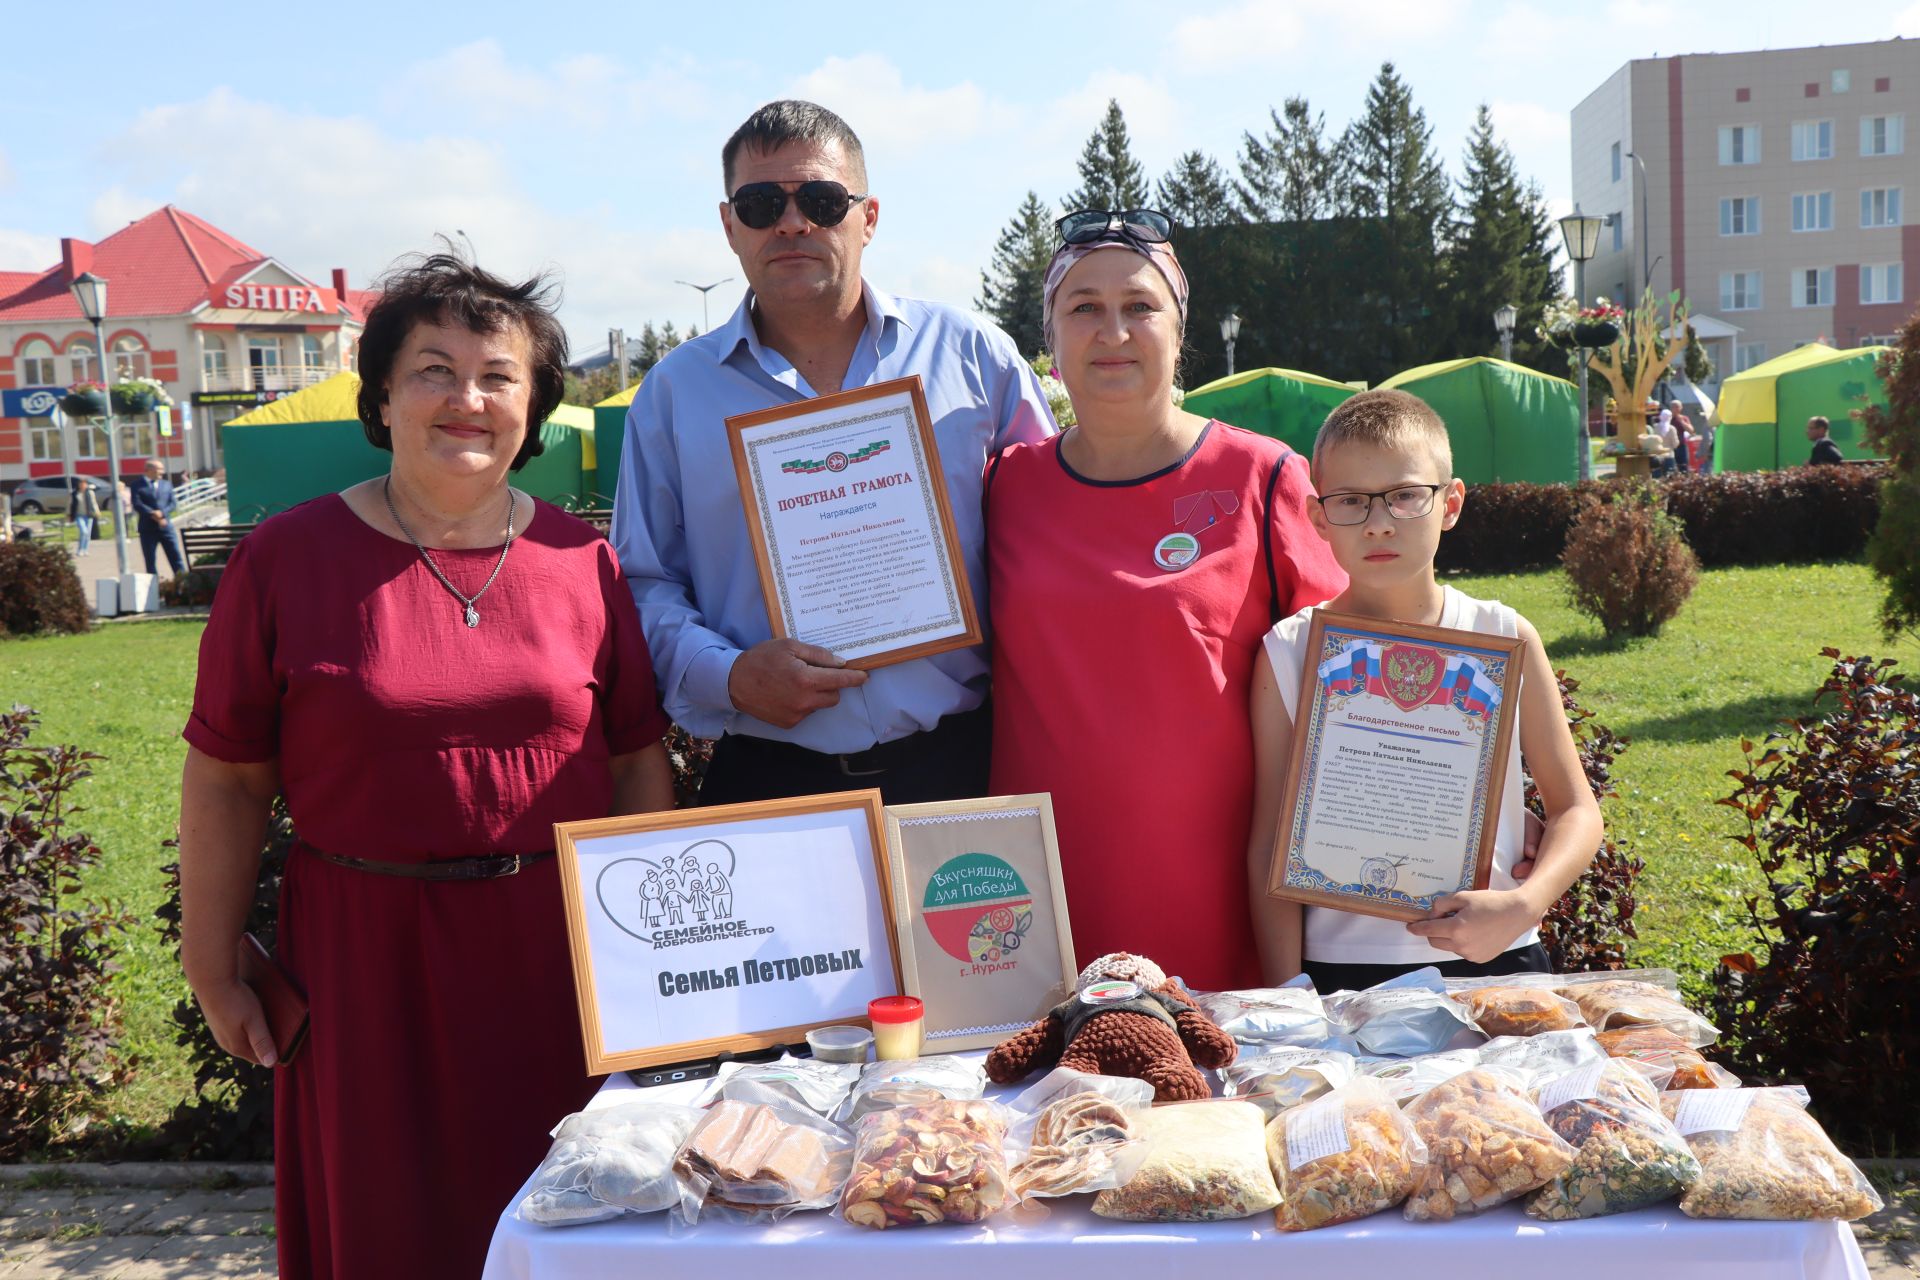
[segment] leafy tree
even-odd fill
[[[1129,136],[1118,100],[1111,100],[1100,124],[1088,139],[1078,163],[1081,186],[1065,198],[1064,206],[1068,212],[1086,209],[1119,210],[1141,208],[1149,202],[1148,184],[1142,168],[1132,155]]]
[[[1054,233],[1051,209],[1030,189],[1022,204],[998,238],[989,268],[982,272],[981,291],[975,304],[1013,338],[1019,350],[1030,355],[1046,349],[1042,323],[1042,297],[1045,273],[1054,249]]]
[[[1555,228],[1538,187],[1520,181],[1510,149],[1496,138],[1489,109],[1484,103],[1478,110],[1469,138],[1454,213],[1445,284],[1452,315],[1451,324],[1461,354],[1493,354],[1498,348],[1491,316],[1498,307],[1510,303],[1519,310],[1513,338],[1513,357],[1517,362],[1558,375],[1564,372],[1567,357],[1537,335],[1546,306],[1561,295],[1553,254]]]
[[[1888,403],[1884,408],[1873,404],[1857,411],[1866,443],[1889,463],[1880,491],[1880,514],[1868,552],[1869,563],[1888,588],[1881,610],[1881,623],[1888,638],[1920,629],[1920,558],[1913,551],[1920,543],[1920,314],[1903,327],[1894,346],[1877,361],[1876,372],[1885,385]]]
[[[1340,140],[1326,137],[1324,113],[1314,114],[1303,96],[1288,97],[1280,111],[1270,111],[1271,130],[1262,138],[1243,133],[1239,178],[1233,188],[1241,212],[1252,221],[1306,221],[1330,216],[1339,206],[1345,159]]]
[[[1218,225],[1237,221],[1238,217],[1227,175],[1217,161],[1196,150],[1183,155],[1157,185],[1156,206],[1172,216],[1180,227],[1200,227]]]

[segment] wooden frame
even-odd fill
[[[914,424],[908,432],[909,465],[917,465],[929,523],[933,525],[945,558],[941,567],[949,597],[956,602],[960,631],[928,640],[917,641],[848,658],[848,668],[869,669],[984,643],[984,636],[953,517],[942,465],[921,381],[916,375],[726,418],[726,424],[748,528],[773,637],[821,643],[808,634],[796,635],[783,590],[785,571],[768,539],[765,486],[755,474],[744,433],[753,429],[793,419],[846,411],[844,419],[799,428],[776,441],[782,443],[805,436],[831,432],[864,419],[857,411],[878,401],[908,397]],[[843,450],[830,450],[820,466],[840,474],[862,459]],[[878,636],[870,639],[880,643],[894,636]]]
[[[1269,896],[1399,920],[1420,919],[1430,914],[1432,900],[1445,893],[1488,887],[1509,750],[1518,749],[1513,739],[1524,648],[1520,638],[1384,621],[1317,610],[1310,624],[1268,884]],[[1305,779],[1319,777],[1329,685],[1320,669],[1347,656],[1353,645],[1330,651],[1329,632],[1338,641],[1350,639],[1380,648],[1380,680],[1408,693],[1408,699],[1363,691],[1404,715],[1443,702],[1459,711],[1464,731],[1480,732],[1474,769],[1474,794],[1460,874],[1452,884],[1433,893],[1410,895],[1395,888],[1400,866],[1384,850],[1363,860],[1365,879],[1338,885],[1299,856],[1308,832],[1312,792]],[[1397,647],[1412,650],[1409,661],[1467,654],[1499,695],[1483,726],[1471,724],[1478,717],[1439,695],[1448,691],[1446,678],[1451,662],[1423,677],[1395,676],[1388,653]],[[1368,731],[1404,738],[1428,736],[1376,727]]]
[[[554,831],[588,1074],[689,1061],[721,1053],[796,1043],[813,1027],[841,1023],[866,1023],[866,1000],[899,991],[901,979],[889,861],[884,843],[880,792],[863,791],[661,812],[559,824]],[[807,982],[798,974],[803,959],[807,977],[817,977],[814,960],[829,954],[808,943],[801,952],[754,955],[754,951],[780,947],[779,930],[789,916],[768,914],[769,905],[803,913],[830,899],[819,891],[797,898],[776,893],[741,895],[742,916],[733,917],[734,877],[740,873],[742,858],[719,834],[735,840],[780,838],[781,852],[760,848],[753,859],[782,858],[803,846],[790,820],[824,814],[842,815],[840,822],[820,824],[819,831],[846,825],[865,836],[873,871],[872,882],[862,881],[868,925],[876,924],[888,961],[858,964],[876,979],[837,1004],[822,1003],[816,1017],[805,1017],[807,995],[824,984]],[[754,988],[781,992],[780,1005],[802,1015],[796,1020],[653,1044],[610,1045],[603,989],[619,982],[632,989],[633,974],[613,971],[612,957],[595,941],[620,947],[622,958],[679,953],[664,964],[651,965],[650,992],[657,987],[661,1001]],[[724,881],[724,917],[713,893],[717,921],[695,927],[723,931],[712,939],[685,940],[649,924],[645,889],[637,899],[644,934],[622,922],[607,903],[605,879],[617,863],[642,862],[657,873],[683,854],[695,856],[694,877],[709,854],[691,855],[693,847],[717,843],[733,860]],[[761,974],[791,959],[796,977],[752,977],[709,990],[669,992],[676,977],[733,973],[740,980],[750,960]],[[668,835],[664,863],[651,862],[631,850],[656,851],[645,837]],[[621,835],[642,837],[640,845],[599,849],[581,847]],[[679,911],[662,909],[660,917],[678,920],[681,932],[691,933]],[[590,862],[601,863],[589,886],[587,869]],[[644,954],[617,933],[648,947]],[[830,917],[845,922],[844,908]]]
[[[893,887],[895,931],[905,993],[925,1000],[925,1052],[930,1054],[990,1047],[1039,1019],[1074,992],[1078,976],[1050,796],[1045,793],[886,807],[885,812],[889,868]],[[949,879],[944,896],[934,881],[943,874]],[[996,929],[990,921],[1001,914],[1010,918]],[[1027,883],[1044,875],[1045,885]]]

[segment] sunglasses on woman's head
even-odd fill
[[[1113,236],[1117,236],[1145,243],[1164,243],[1170,240],[1173,222],[1170,216],[1158,210],[1083,210],[1066,215],[1055,223],[1065,245],[1090,243]]]
[[[823,228],[835,227],[841,223],[854,203],[868,199],[865,194],[850,194],[844,184],[828,180],[813,180],[801,184],[791,194],[776,182],[760,182],[745,184],[734,192],[729,202],[735,214],[743,224],[752,229],[763,230],[772,227],[784,213],[790,195],[797,208],[809,221]]]

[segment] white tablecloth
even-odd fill
[[[1342,1227],[1302,1233],[1280,1232],[1268,1213],[1233,1222],[1207,1224],[1130,1224],[1097,1218],[1086,1195],[1049,1203],[1050,1215],[1035,1223],[1012,1223],[1004,1215],[977,1225],[872,1231],[849,1226],[826,1212],[802,1213],[763,1227],[713,1222],[675,1230],[665,1214],[574,1227],[546,1228],[512,1218],[524,1188],[503,1213],[491,1243],[483,1280],[598,1280],[613,1276],[642,1276],[649,1280],[716,1280],[763,1275],[769,1280],[870,1280],[891,1275],[929,1280],[1130,1280],[1134,1277],[1231,1274],[1348,1280],[1403,1276],[1423,1280],[1476,1280],[1517,1275],[1555,1280],[1869,1280],[1865,1264],[1847,1223],[1695,1222],[1669,1206],[1582,1222],[1540,1223],[1513,1205],[1453,1223],[1409,1224],[1394,1210]],[[596,1106],[631,1099],[631,1085],[617,1075],[594,1101]],[[701,1090],[667,1085],[648,1095],[683,1102]]]

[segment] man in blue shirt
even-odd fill
[[[172,484],[164,478],[164,464],[158,459],[149,459],[145,465],[143,478],[133,481],[129,487],[129,497],[137,518],[139,534],[147,573],[156,574],[156,547],[164,546],[168,561],[175,575],[185,574],[186,566],[173,516],[177,513],[177,500]]]
[[[814,104],[786,100],[763,107],[738,128],[723,149],[722,225],[750,288],[740,306],[721,328],[676,347],[642,382],[628,415],[612,535],[640,613],[668,714],[691,734],[720,738],[700,796],[708,804],[878,786],[891,803],[982,795],[987,779],[987,656],[981,648],[959,650],[862,672],[848,669],[826,649],[771,635],[724,422],[725,417],[918,373],[923,381],[965,563],[982,617],[986,614],[981,474],[987,456],[1005,444],[1042,438],[1055,428],[1037,379],[1005,333],[966,312],[884,294],[862,282],[861,257],[877,226],[879,202],[868,192],[863,149],[843,119]]]

